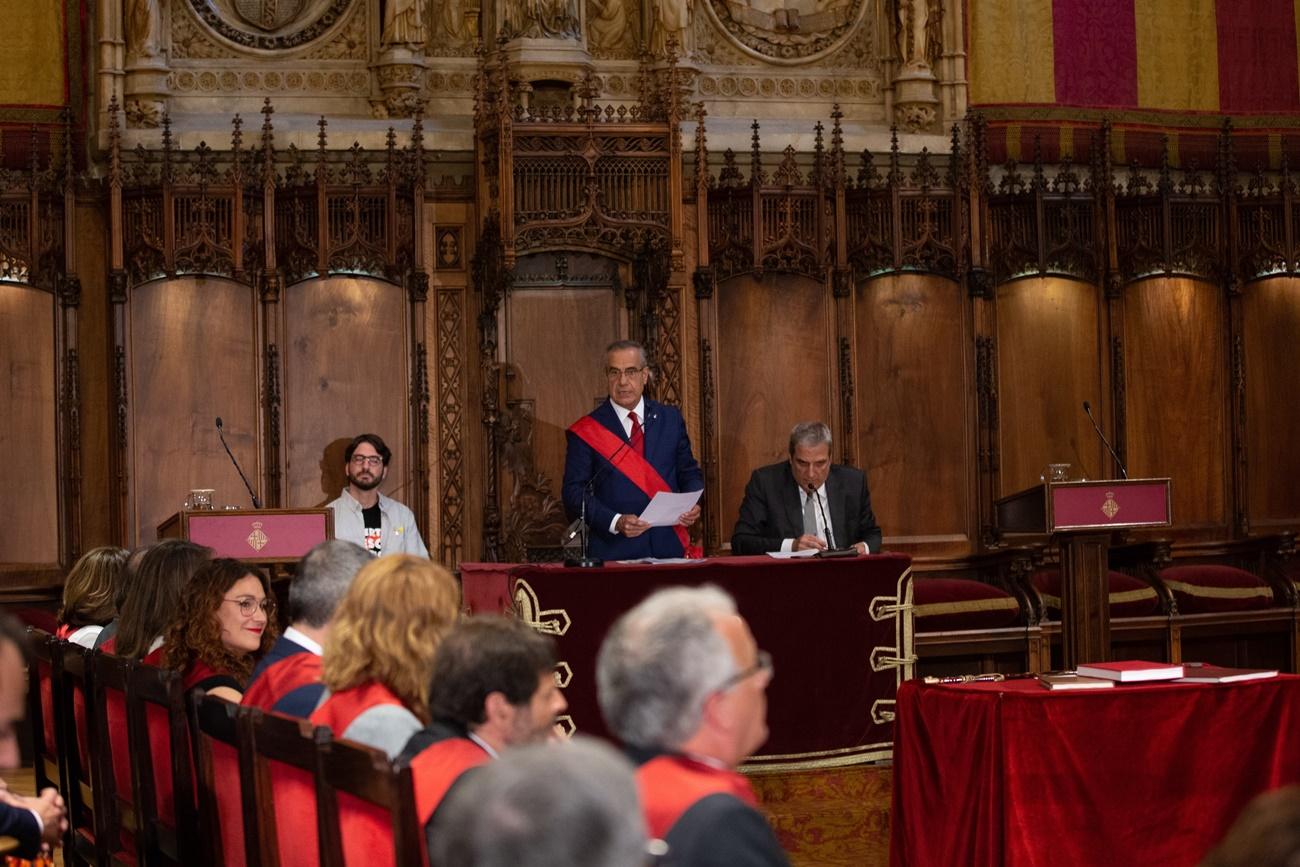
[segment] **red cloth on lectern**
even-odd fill
[[[989,684],[927,686],[910,680],[898,689],[895,733],[891,865],[1106,865],[1194,865],[1218,842],[1246,803],[1259,792],[1300,781],[1300,677],[1284,675],[1267,680],[1215,685],[1138,685],[1065,693],[1046,691],[1034,680]]]

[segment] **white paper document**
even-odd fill
[[[682,493],[657,492],[639,518],[655,527],[672,526],[677,524],[680,516],[691,509],[699,500],[702,494],[702,490]]]
[[[777,559],[811,558],[817,554],[819,549],[810,548],[794,551],[773,551],[767,552],[767,556]]]

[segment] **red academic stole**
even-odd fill
[[[421,826],[427,823],[436,811],[449,790],[464,772],[489,761],[490,757],[480,746],[467,738],[453,737],[434,743],[415,756],[410,762],[417,808],[417,816]]]
[[[578,420],[568,429],[602,457],[608,461],[649,499],[659,492],[672,492],[657,470],[634,448],[626,447],[627,443],[588,414]],[[684,556],[699,560],[704,555],[701,548],[690,544],[689,533],[684,526],[677,524],[672,527],[683,548]]]
[[[636,771],[637,783],[650,836],[664,838],[681,816],[702,799],[715,794],[731,795],[751,807],[757,807],[757,800],[747,779],[738,773],[710,766],[679,755],[665,754],[649,760]]]
[[[244,693],[241,704],[271,711],[276,703],[289,693],[307,684],[319,682],[321,671],[321,657],[305,649],[269,665]]]

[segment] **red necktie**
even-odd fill
[[[644,437],[642,427],[635,411],[628,412],[632,423],[630,438],[630,443],[632,447],[639,455],[644,456]]]

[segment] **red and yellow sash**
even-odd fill
[[[635,448],[625,447],[627,442],[589,415],[576,420],[569,430],[611,464],[649,499],[659,492],[672,492],[670,488],[654,467]],[[672,527],[683,547],[684,556],[697,559],[703,556],[700,547],[691,545],[687,528],[679,524]]]

